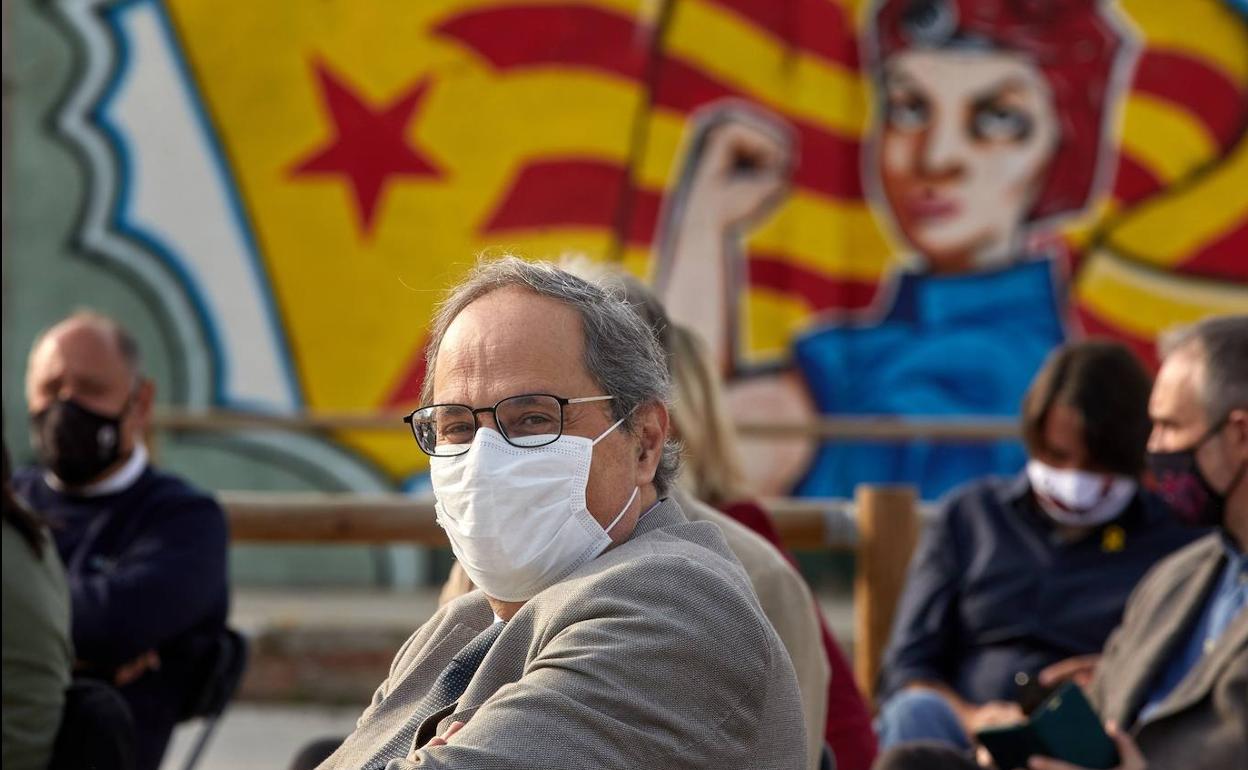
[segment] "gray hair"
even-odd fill
[[[1158,349],[1163,359],[1192,346],[1200,355],[1204,366],[1204,377],[1201,389],[1207,418],[1211,426],[1220,423],[1235,409],[1248,408],[1248,315],[1230,315],[1207,318],[1196,323],[1166,331],[1159,340]]]
[[[615,396],[609,404],[615,419],[624,421],[621,428],[633,432],[633,417],[638,407],[650,403],[670,404],[671,386],[666,359],[651,330],[627,302],[621,292],[612,288],[604,281],[588,281],[546,262],[530,262],[508,255],[493,261],[481,260],[439,307],[432,321],[426,361],[426,373],[422,389],[422,404],[431,402],[436,361],[441,342],[449,325],[470,303],[494,291],[509,287],[520,287],[571,306],[581,315],[584,340],[584,363],[588,372],[605,394]],[[669,439],[665,443],[653,481],[660,496],[667,493],[677,475],[679,464],[678,447]]]

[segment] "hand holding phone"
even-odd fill
[[[1000,728],[987,728],[976,733],[976,738],[990,753],[999,770],[1011,770],[1028,767],[1028,759],[1035,755],[1052,758],[1093,770],[1107,770],[1119,764],[1119,753],[1115,744],[1103,729],[1100,721],[1080,689],[1072,683],[1067,683],[1042,703],[1027,722]]]

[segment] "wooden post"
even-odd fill
[[[861,485],[856,488],[856,510],[858,541],[854,587],[854,667],[857,684],[870,703],[874,702],[876,684],[884,649],[889,637],[894,611],[904,584],[907,567],[919,535],[920,524],[914,487]]]

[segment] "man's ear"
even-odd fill
[[[154,402],[156,388],[153,380],[149,378],[142,378],[137,386],[131,408],[139,432],[145,432],[150,423]]]
[[[670,419],[666,406],[659,402],[652,402],[642,406],[638,409],[634,423],[634,433],[638,442],[637,486],[644,486],[653,482],[663,451],[667,439]]]
[[[1239,458],[1248,458],[1248,409],[1234,409],[1227,415],[1226,439],[1229,443],[1232,453]]]

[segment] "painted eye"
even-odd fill
[[[971,134],[978,140],[992,142],[1015,142],[1024,140],[1030,135],[1033,125],[1032,119],[1022,110],[998,104],[983,104],[976,107],[972,116]]]
[[[888,125],[894,130],[906,132],[913,132],[921,130],[926,127],[930,119],[930,108],[927,102],[922,96],[911,93],[893,96],[889,98],[886,108]]]

